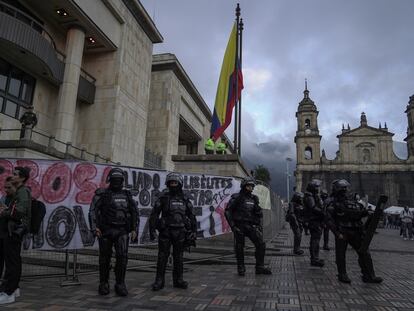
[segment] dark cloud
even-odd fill
[[[402,141],[406,134],[407,118],[404,112],[409,96],[414,93],[414,33],[412,29],[412,13],[414,9],[414,0],[391,1],[387,0],[309,0],[262,0],[258,1],[240,0],[245,26],[243,41],[243,66],[245,70],[246,87],[243,93],[243,144],[246,156],[252,154],[265,162],[265,154],[274,160],[265,163],[283,163],[285,156],[295,157],[295,148],[293,140],[297,126],[295,116],[298,102],[303,98],[304,79],[308,78],[311,97],[315,102],[320,112],[318,118],[322,143],[329,158],[333,158],[337,149],[337,138],[343,123],[354,128],[358,126],[361,112],[366,112],[369,125],[377,127],[379,122],[386,122],[396,141]],[[175,53],[212,110],[223,55],[234,17],[235,2],[219,0],[200,1],[192,0],[144,0],[143,3],[151,16],[155,16],[155,23],[165,38],[165,42],[154,47],[154,53],[166,52]],[[232,138],[232,126],[226,133]]]

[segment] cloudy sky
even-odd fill
[[[287,156],[295,157],[294,139],[296,128],[295,114],[298,103],[303,97],[304,79],[307,78],[311,97],[315,102],[320,112],[318,119],[320,132],[322,136],[322,148],[326,149],[328,158],[333,158],[338,145],[336,137],[344,123],[349,123],[352,128],[359,126],[360,113],[366,112],[369,125],[377,127],[379,122],[386,122],[390,131],[395,133],[394,140],[402,141],[406,135],[407,119],[404,112],[409,96],[414,95],[414,0],[240,0],[245,27],[243,38],[243,69],[245,84],[243,95],[243,153],[249,153],[256,143],[271,143],[273,155],[283,159]],[[154,53],[174,52],[211,109],[213,108],[218,79],[225,48],[234,18],[235,1],[225,0],[141,0],[164,37],[164,43],[155,45]],[[226,132],[229,137],[234,136],[232,128]]]

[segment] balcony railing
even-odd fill
[[[58,158],[67,159],[78,159],[93,162],[109,163],[118,165],[121,163],[112,161],[110,158],[103,156],[97,153],[91,153],[85,148],[78,147],[69,142],[63,142],[57,139],[53,135],[49,135],[38,131],[32,130],[28,138],[21,138],[21,129],[0,129],[0,148],[18,148],[26,147]]]

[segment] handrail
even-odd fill
[[[79,151],[81,154],[80,158],[85,157],[83,156],[88,155],[94,158],[94,162],[97,162],[99,159],[105,161],[103,162],[110,163],[120,165],[120,163],[118,162],[111,161],[108,157],[104,157],[97,153],[93,153],[86,150],[86,148],[82,148],[75,146],[74,146],[69,142],[66,143],[57,139],[52,135],[48,135],[47,133],[43,133],[35,130],[32,130],[31,137],[29,138],[33,141],[32,137],[34,133],[48,139],[49,143],[53,141],[54,142],[59,143],[62,147],[64,146],[66,155],[67,154],[69,154],[74,155],[70,153],[70,149],[74,149]],[[0,136],[2,132],[16,132],[20,133],[22,129],[4,129],[0,128]]]
[[[33,29],[38,32],[47,40],[51,43],[54,49],[59,56],[64,59],[67,57],[56,48],[56,45],[52,37],[49,33],[43,26],[43,25],[36,21],[34,18],[20,10],[0,0],[0,12],[4,12],[6,14],[10,15],[29,26]],[[19,14],[27,19],[28,20],[25,20],[21,18],[19,18],[18,14]],[[43,30],[41,31],[43,32],[39,32],[39,29]],[[33,26],[35,25],[36,27]]]

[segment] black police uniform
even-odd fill
[[[324,261],[319,258],[319,245],[322,233],[322,224],[324,220],[324,216],[323,203],[321,198],[319,194],[320,187],[322,183],[319,179],[313,179],[308,185],[306,189],[307,190],[304,195],[305,217],[311,235],[310,240],[310,244],[309,248],[311,261],[311,265],[316,266],[322,267],[324,265]]]
[[[347,284],[351,282],[347,274],[346,267],[346,250],[349,243],[355,249],[358,255],[358,262],[361,270],[363,282],[375,283],[379,283],[383,280],[375,275],[372,260],[369,251],[363,252],[359,251],[365,232],[365,227],[361,220],[364,217],[368,216],[368,210],[364,208],[362,204],[358,203],[356,200],[349,196],[348,189],[350,185],[346,180],[335,180],[332,186],[333,190],[333,199],[327,207],[328,224],[335,236],[336,261],[338,272],[338,280]]]
[[[263,239],[263,235],[262,220],[263,216],[261,207],[259,205],[259,200],[257,196],[247,191],[245,186],[250,185],[254,186],[255,184],[254,180],[249,178],[242,181],[240,192],[232,195],[225,211],[226,218],[234,234],[235,250],[237,261],[238,275],[245,276],[244,254],[245,238],[247,236],[255,246],[256,270],[256,274],[271,274],[271,269],[264,267],[264,261],[266,245]]]
[[[115,276],[116,280],[115,289],[116,293],[121,296],[126,296],[128,292],[125,285],[125,279],[128,257],[129,233],[136,230],[138,214],[136,204],[130,192],[122,189],[123,181],[123,171],[117,168],[111,170],[108,176],[109,187],[105,189],[97,189],[93,198],[90,208],[89,214],[90,228],[94,233],[98,227],[103,236],[98,237],[99,245],[99,276],[100,280],[99,291],[100,295],[107,295],[109,292],[109,280],[110,264],[112,253],[112,249],[114,246],[116,255]],[[119,179],[115,187],[115,179]]]
[[[302,192],[295,192],[291,200],[286,216],[286,221],[289,223],[294,235],[294,244],[293,253],[297,255],[302,255],[304,252],[300,248],[303,229],[303,225],[305,214],[303,203],[303,199],[304,195]]]
[[[184,289],[188,287],[188,283],[183,280],[183,251],[189,239],[195,240],[197,227],[196,219],[193,213],[193,206],[189,199],[182,191],[183,180],[181,175],[176,173],[170,173],[166,179],[166,184],[169,190],[164,190],[159,196],[155,203],[149,219],[149,228],[151,241],[155,239],[155,230],[159,231],[158,240],[158,256],[156,278],[152,286],[153,291],[161,290],[164,286],[165,280],[165,272],[170,251],[171,245],[173,248],[173,286]],[[169,187],[172,181],[178,182],[178,187]]]
[[[329,228],[325,221],[322,225],[323,233],[323,249],[328,251],[330,250],[329,243]],[[324,209],[325,211],[325,208],[329,203],[332,199],[330,198],[328,193],[326,190],[322,190],[321,194],[321,198],[323,202]]]

